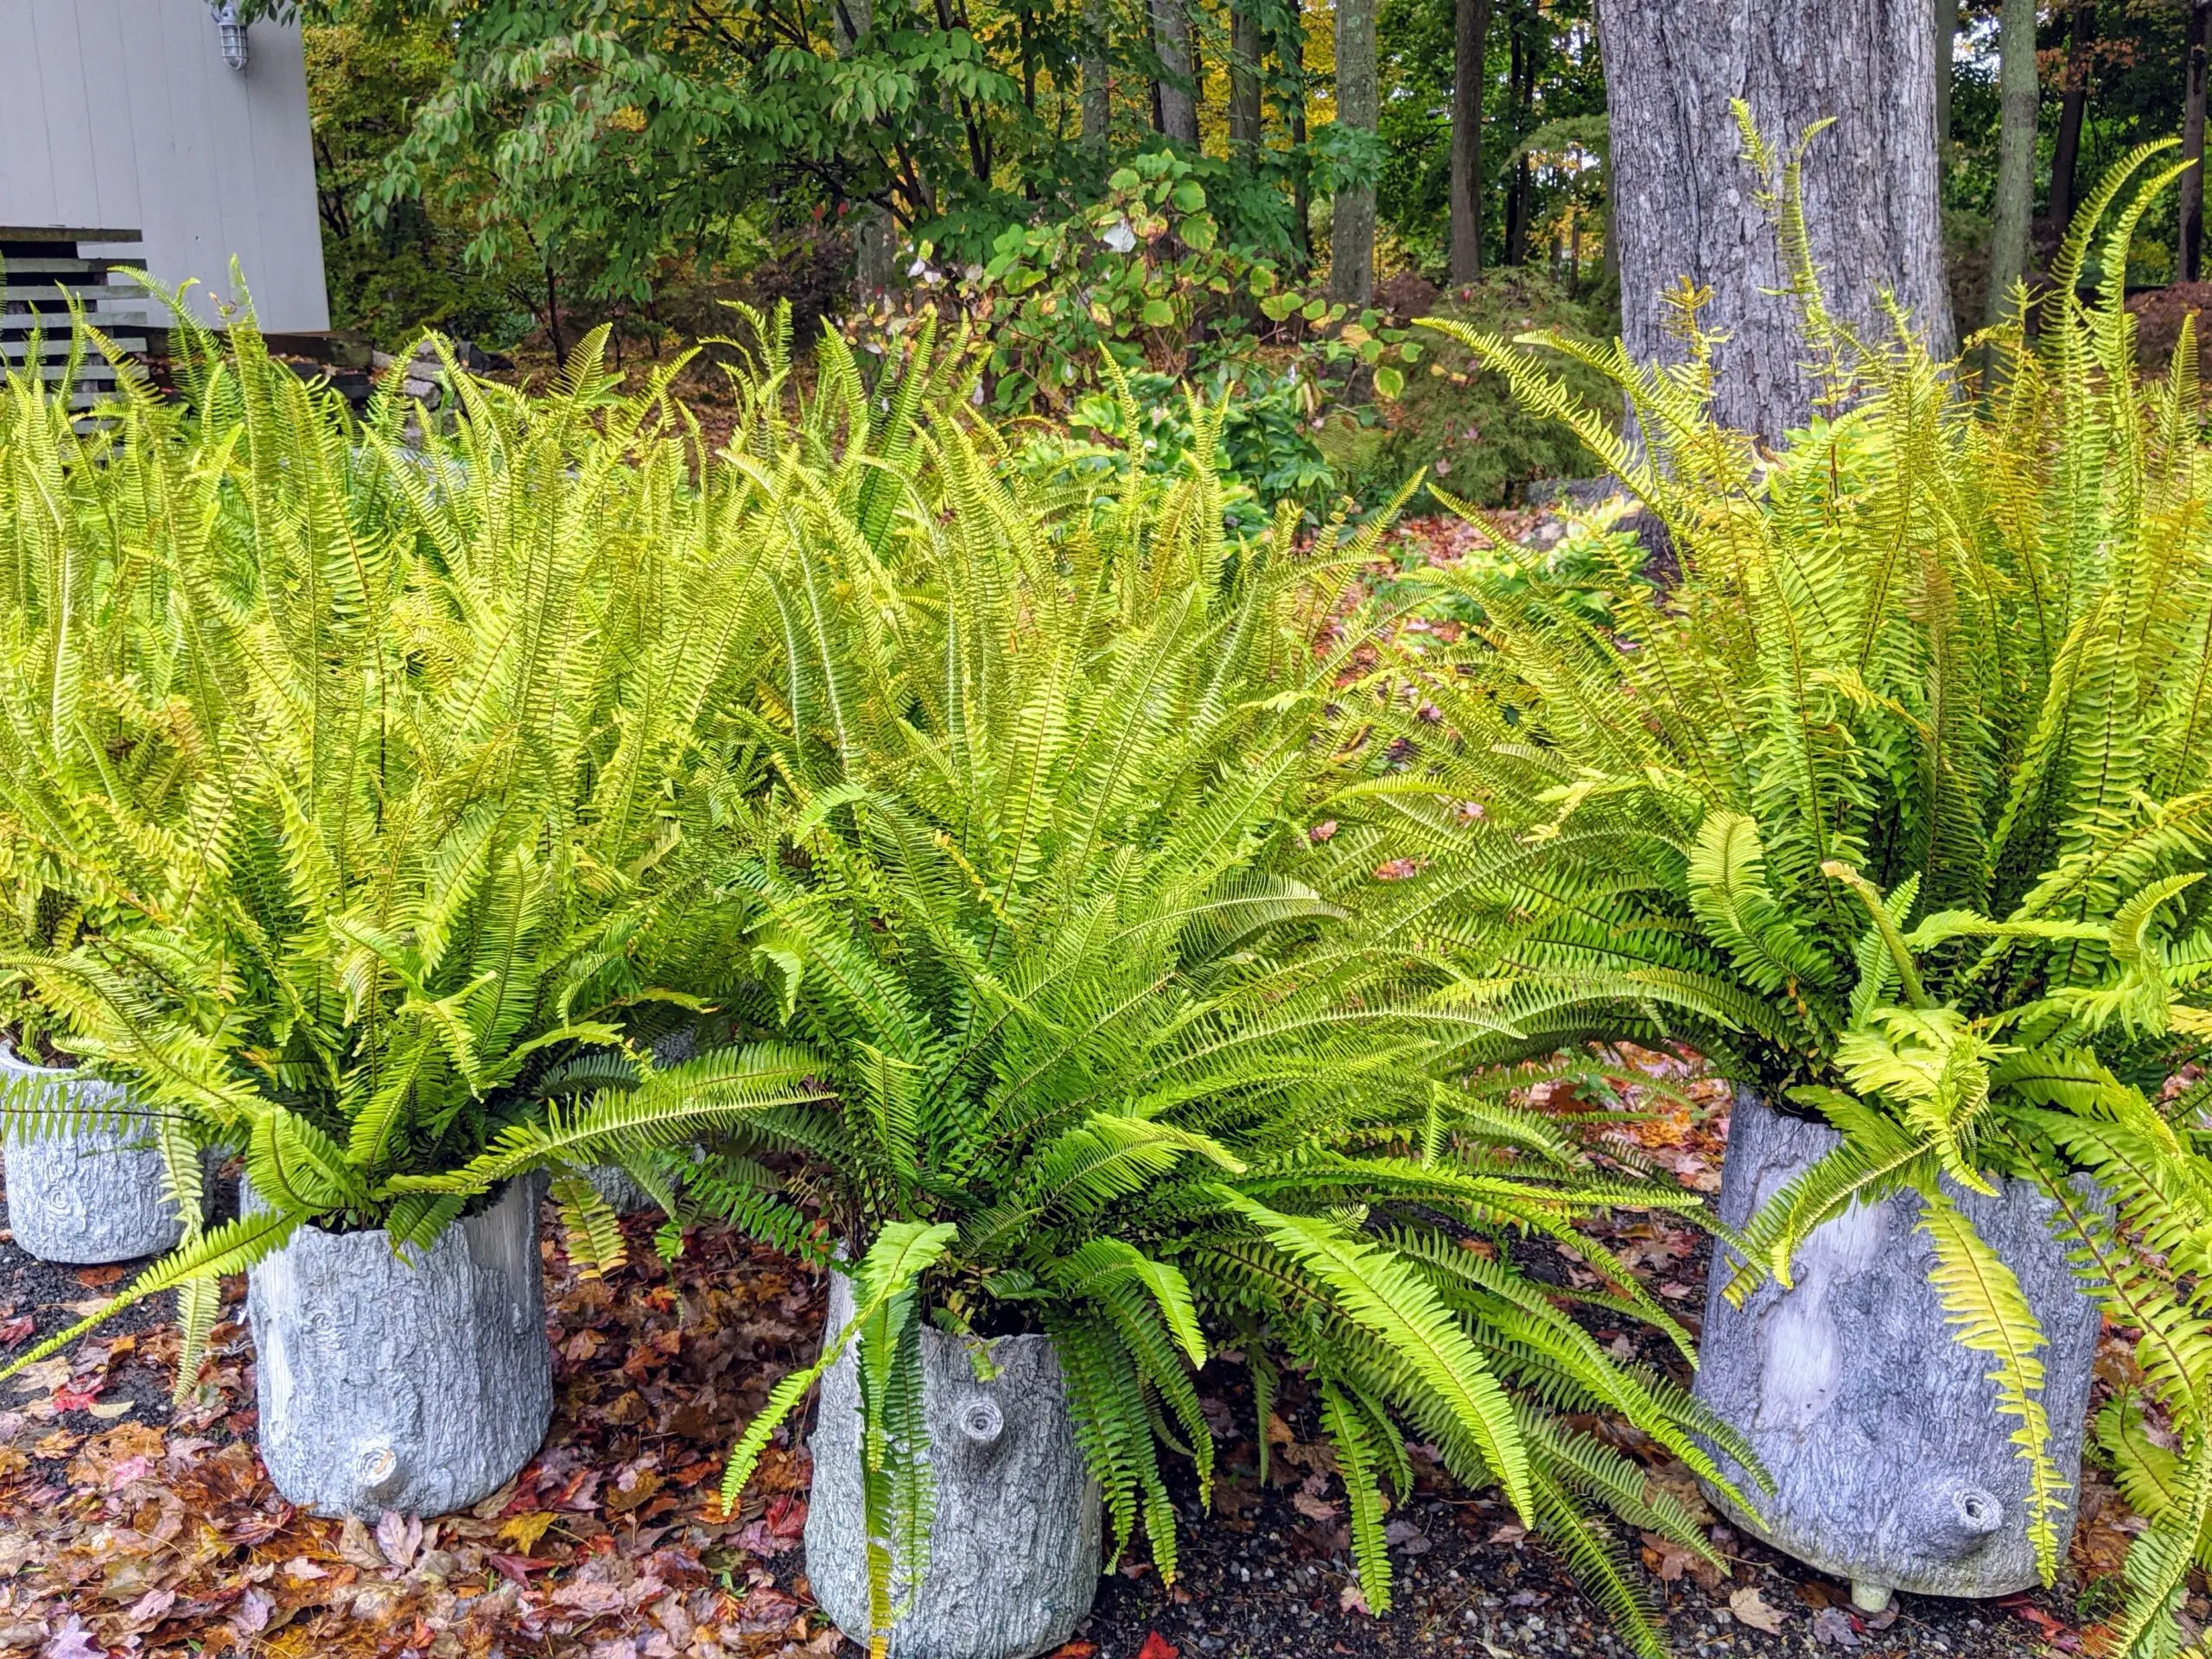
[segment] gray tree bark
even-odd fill
[[[1379,114],[1375,0],[1335,0],[1336,114],[1339,123],[1372,133],[1376,130]],[[1376,204],[1375,189],[1371,183],[1340,188],[1335,194],[1332,209],[1329,292],[1332,299],[1354,307],[1366,304],[1373,291]]]
[[[1106,0],[1085,0],[1084,10],[1085,26],[1085,51],[1081,67],[1081,138],[1085,144],[1104,144],[1111,133],[1111,89],[1109,48],[1109,17]]]
[[[1933,34],[1926,0],[1798,0],[1789,5],[1745,6],[1734,0],[1601,0],[1599,18],[1609,103],[1614,232],[1620,244],[1624,340],[1640,361],[1679,359],[1682,348],[1668,335],[1662,292],[1684,276],[1714,290],[1706,325],[1732,336],[1716,353],[1716,418],[1775,442],[1807,417],[1818,387],[1783,269],[1729,106],[1742,98],[1777,149],[1791,145],[1813,121],[1835,117],[1807,156],[1803,189],[1814,251],[1834,315],[1885,338],[1878,295],[1892,290],[1941,357],[1955,343],[1943,273],[1933,143]]]
[[[1910,1193],[1846,1212],[1815,1231],[1797,1256],[1790,1291],[1768,1281],[1736,1310],[1721,1294],[1735,1258],[1719,1251],[1709,1285],[1695,1394],[1750,1441],[1777,1488],[1765,1497],[1725,1453],[1717,1461],[1762,1510],[1750,1516],[1713,1495],[1745,1529],[1827,1573],[1853,1581],[1866,1605],[1879,1606],[1889,1589],[1957,1597],[2001,1597],[2037,1583],[2036,1556],[2026,1535],[2028,1471],[2009,1439],[2018,1420],[1998,1414],[1991,1358],[1957,1344],[1929,1277],[1934,1249],[1917,1228],[1921,1200]],[[2051,1432],[2050,1453],[2070,1488],[2076,1482],[2100,1318],[2046,1224],[2054,1205],[2030,1185],[2010,1181],[1999,1199],[1948,1188],[1982,1236],[2012,1268],[2046,1336],[2044,1403]],[[1719,1203],[1721,1219],[1737,1227],[1840,1140],[1832,1129],[1777,1113],[1741,1086],[1737,1090]],[[2070,1500],[2061,1522],[2061,1557],[2074,1519]]]
[[[1039,1335],[995,1338],[989,1346],[996,1379],[980,1382],[967,1344],[931,1328],[923,1330],[924,1401],[938,1497],[928,1562],[918,1592],[893,1564],[893,1605],[911,1595],[911,1605],[890,1634],[890,1659],[1026,1659],[1061,1646],[1090,1608],[1102,1570],[1103,1527],[1099,1496],[1076,1441],[1064,1376],[1049,1338]],[[859,1446],[861,1424],[856,1357],[850,1349],[824,1376],[812,1446],[813,1478],[805,1533],[807,1578],[821,1606],[847,1636],[866,1647],[870,1629]],[[827,1327],[834,1333],[853,1316],[850,1281],[834,1279]]]
[[[275,1486],[289,1501],[325,1516],[436,1515],[474,1505],[495,1491],[539,1449],[552,1412],[551,1355],[545,1326],[537,1221],[543,1176],[518,1179],[486,1212],[458,1220],[412,1262],[397,1257],[383,1230],[334,1235],[307,1227],[248,1274],[247,1319],[257,1351],[259,1449]]]
[[[1936,130],[1938,151],[1937,173],[1939,183],[1947,163],[1951,135],[1951,106],[1960,0],[1935,0],[1935,20]]]
[[[1170,138],[1195,147],[1198,142],[1197,94],[1191,20],[1185,0],[1150,0],[1156,51],[1164,73],[1157,86],[1159,130]]]
[[[124,1090],[67,1071],[29,1065],[0,1045],[0,1088],[7,1090],[5,1191],[8,1223],[18,1246],[39,1260],[75,1265],[111,1264],[168,1252],[184,1235],[181,1217],[168,1188],[163,1161],[143,1114]],[[48,1113],[83,1115],[81,1122],[41,1123],[38,1118]]]
[[[863,199],[855,203],[848,217],[854,249],[855,284],[863,300],[887,291],[895,281],[897,232],[892,213],[880,202]],[[849,55],[861,36],[873,29],[873,0],[841,0],[834,10],[839,54]]]
[[[2032,207],[2039,91],[2036,56],[2036,0],[2003,0],[1999,25],[1999,151],[1994,194],[1990,283],[1985,320],[1993,324],[2009,310],[2013,287],[2027,274]]]
[[[1253,0],[1236,0],[1231,16],[1228,131],[1230,157],[1247,168],[1255,166],[1263,141],[1261,63],[1264,50],[1261,20]]]
[[[1486,83],[1486,51],[1490,0],[1456,0],[1449,202],[1449,276],[1455,285],[1473,282],[1482,272],[1482,129]]]

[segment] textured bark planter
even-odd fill
[[[10,1120],[5,1136],[7,1217],[16,1244],[40,1260],[79,1265],[113,1263],[163,1253],[175,1247],[183,1235],[182,1219],[168,1190],[162,1159],[147,1123],[121,1118],[34,1136]],[[68,1071],[30,1065],[0,1045],[0,1083],[66,1094],[84,1109],[127,1109],[127,1096],[119,1088]]]
[[[919,1591],[893,1574],[893,1606],[906,1605],[890,1636],[891,1659],[1027,1659],[1064,1643],[1092,1604],[1103,1564],[1100,1498],[1076,1442],[1063,1374],[1049,1338],[1004,1337],[990,1344],[997,1379],[980,1383],[965,1344],[929,1327],[922,1333],[925,1409],[938,1499],[929,1560]],[[824,1376],[812,1447],[814,1474],[805,1535],[808,1580],[821,1605],[848,1636],[867,1646],[869,1620],[860,1457],[860,1400],[855,1357],[850,1349]],[[828,1329],[841,1329],[853,1312],[850,1285],[841,1274],[833,1282]]]
[[[1721,1503],[1745,1529],[1824,1572],[1852,1580],[1861,1605],[1879,1607],[1891,1589],[1953,1597],[1999,1597],[2033,1586],[2038,1575],[2026,1531],[2027,1471],[2009,1440],[2018,1420],[1997,1413],[1993,1359],[1956,1344],[1928,1274],[1934,1261],[1916,1195],[1900,1194],[1876,1206],[1856,1208],[1818,1228],[1798,1254],[1790,1292],[1766,1282],[1738,1311],[1721,1294],[1732,1255],[1718,1255],[1709,1289],[1695,1394],[1750,1440],[1777,1487],[1769,1497],[1739,1477],[1738,1485],[1762,1508],[1756,1518]],[[1951,1196],[2015,1273],[2050,1342],[2044,1352],[2051,1457],[2068,1482],[2076,1482],[2099,1317],[2046,1225],[2053,1205],[2026,1183],[2010,1182],[1997,1200],[1951,1187]],[[1840,1141],[1831,1129],[1778,1113],[1742,1088],[1737,1090],[1719,1206],[1723,1219],[1740,1228],[1770,1197]],[[2074,1516],[2070,1505],[2060,1520],[2062,1556]],[[1718,1461],[1732,1478],[1742,1473],[1724,1454]]]
[[[273,1483],[287,1499],[321,1515],[377,1518],[387,1510],[429,1516],[473,1505],[498,1490],[540,1447],[552,1410],[551,1358],[544,1318],[537,1218],[543,1177],[516,1180],[486,1211],[456,1221],[410,1264],[396,1257],[382,1230],[335,1235],[307,1227],[249,1274],[248,1320],[257,1351],[259,1447]]]

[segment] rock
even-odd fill
[[[921,1333],[925,1402],[938,1504],[925,1580],[890,1636],[890,1659],[1027,1659],[1065,1643],[1092,1604],[1103,1566],[1100,1498],[1074,1436],[1065,1384],[1050,1338],[1037,1334],[996,1338],[989,1344],[996,1380],[979,1382],[967,1344],[926,1326]],[[804,1534],[808,1580],[821,1606],[847,1635],[866,1647],[869,1620],[860,1462],[860,1400],[855,1354],[850,1348],[824,1376],[812,1450],[815,1474]],[[854,1312],[850,1283],[840,1274],[833,1282],[827,1328],[840,1330]],[[894,1570],[893,1605],[912,1589]]]
[[[2013,1593],[2038,1581],[2025,1509],[2030,1472],[2009,1440],[2018,1421],[1997,1412],[1993,1358],[1957,1344],[1932,1285],[1933,1245],[1918,1229],[1920,1198],[1903,1192],[1877,1205],[1858,1207],[1818,1228],[1799,1252],[1789,1292],[1766,1282],[1737,1310],[1720,1294],[1734,1256],[1719,1252],[1708,1291],[1696,1395],[1747,1437],[1777,1486],[1765,1497],[1724,1453],[1719,1465],[1762,1509],[1754,1517],[1712,1494],[1736,1522],[1775,1547],[1853,1585],[1869,1601],[1885,1590],[1981,1599]],[[2028,1183],[2007,1182],[1996,1200],[1950,1187],[1949,1194],[2015,1274],[2046,1335],[2044,1406],[2050,1424],[2050,1455],[2069,1485],[2077,1480],[2099,1317],[2046,1224],[2054,1205]],[[1737,1090],[1719,1208],[1733,1227],[1840,1141],[1827,1127],[1779,1114],[1741,1086]],[[2062,1560],[2074,1516],[2069,1504],[2058,1521]]]
[[[320,1515],[377,1519],[387,1511],[428,1516],[471,1506],[498,1490],[539,1449],[552,1411],[551,1357],[544,1317],[537,1221],[543,1176],[514,1181],[487,1211],[457,1220],[411,1263],[395,1255],[382,1230],[334,1234],[307,1227],[249,1273],[247,1316],[257,1351],[259,1447],[273,1483],[286,1498]]]
[[[0,1085],[25,1090],[21,1103],[33,1112],[48,1109],[55,1093],[68,1096],[78,1109],[102,1115],[89,1122],[50,1130],[10,1112],[5,1137],[7,1217],[17,1245],[40,1260],[78,1265],[113,1263],[162,1254],[175,1247],[183,1236],[182,1220],[171,1195],[162,1160],[144,1116],[123,1089],[63,1070],[29,1065],[0,1045]]]

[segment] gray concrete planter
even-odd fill
[[[41,1261],[81,1265],[113,1263],[162,1254],[175,1247],[183,1235],[182,1220],[168,1190],[162,1159],[146,1122],[125,1116],[131,1105],[124,1090],[67,1071],[29,1065],[0,1045],[0,1079],[6,1086],[67,1096],[80,1109],[113,1110],[114,1117],[55,1133],[31,1133],[10,1116],[5,1133],[7,1217],[17,1245]]]
[[[1026,1659],[1062,1645],[1092,1605],[1103,1565],[1100,1497],[1075,1439],[1065,1384],[1050,1338],[1037,1335],[996,1338],[990,1345],[997,1378],[979,1383],[966,1344],[930,1327],[922,1332],[929,1458],[937,1483],[937,1510],[927,1567],[919,1590],[894,1572],[893,1608],[905,1607],[891,1630],[891,1659]],[[814,1475],[805,1530],[807,1576],[820,1605],[848,1636],[867,1647],[869,1621],[860,1458],[860,1400],[855,1357],[850,1349],[824,1376],[812,1446]],[[851,1286],[841,1274],[834,1281],[828,1328],[838,1330],[852,1315]]]
[[[1971,1599],[2008,1595],[2037,1582],[2036,1559],[2026,1535],[2028,1471],[2008,1440],[2018,1421],[1997,1412],[1991,1358],[1957,1344],[1928,1275],[1934,1261],[1916,1195],[1853,1210],[1815,1230],[1797,1257],[1791,1291],[1767,1282],[1736,1310],[1720,1294],[1732,1255],[1717,1259],[1709,1287],[1695,1394],[1748,1438],[1777,1486],[1754,1517],[1722,1503],[1734,1522],[1781,1550],[1853,1585],[1855,1599],[1878,1608],[1891,1590]],[[2046,1335],[2044,1403],[2060,1474],[2076,1482],[2099,1319],[2046,1224],[2054,1205],[2027,1183],[2009,1182],[1996,1199],[1951,1188],[1951,1195],[2016,1274]],[[1719,1210],[1728,1224],[1743,1226],[1761,1205],[1840,1141],[1832,1129],[1773,1111],[1751,1091],[1737,1090]],[[2074,1514],[2061,1517],[2061,1559]],[[1723,1454],[1723,1472],[1742,1472]]]
[[[272,1482],[288,1500],[322,1515],[377,1518],[388,1510],[429,1516],[474,1505],[500,1488],[540,1447],[552,1410],[551,1355],[545,1324],[537,1224],[543,1176],[515,1181],[486,1211],[456,1221],[411,1262],[397,1257],[384,1230],[334,1234],[307,1227],[250,1272],[247,1316],[257,1356],[258,1440]]]

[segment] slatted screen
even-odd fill
[[[123,350],[143,353],[146,349],[150,303],[143,290],[128,281],[122,272],[140,264],[140,232],[134,229],[0,226],[0,354],[11,365],[23,363],[35,347],[43,378],[61,379],[70,346],[72,301]],[[73,405],[86,407],[114,385],[114,370],[94,353],[80,365]]]

